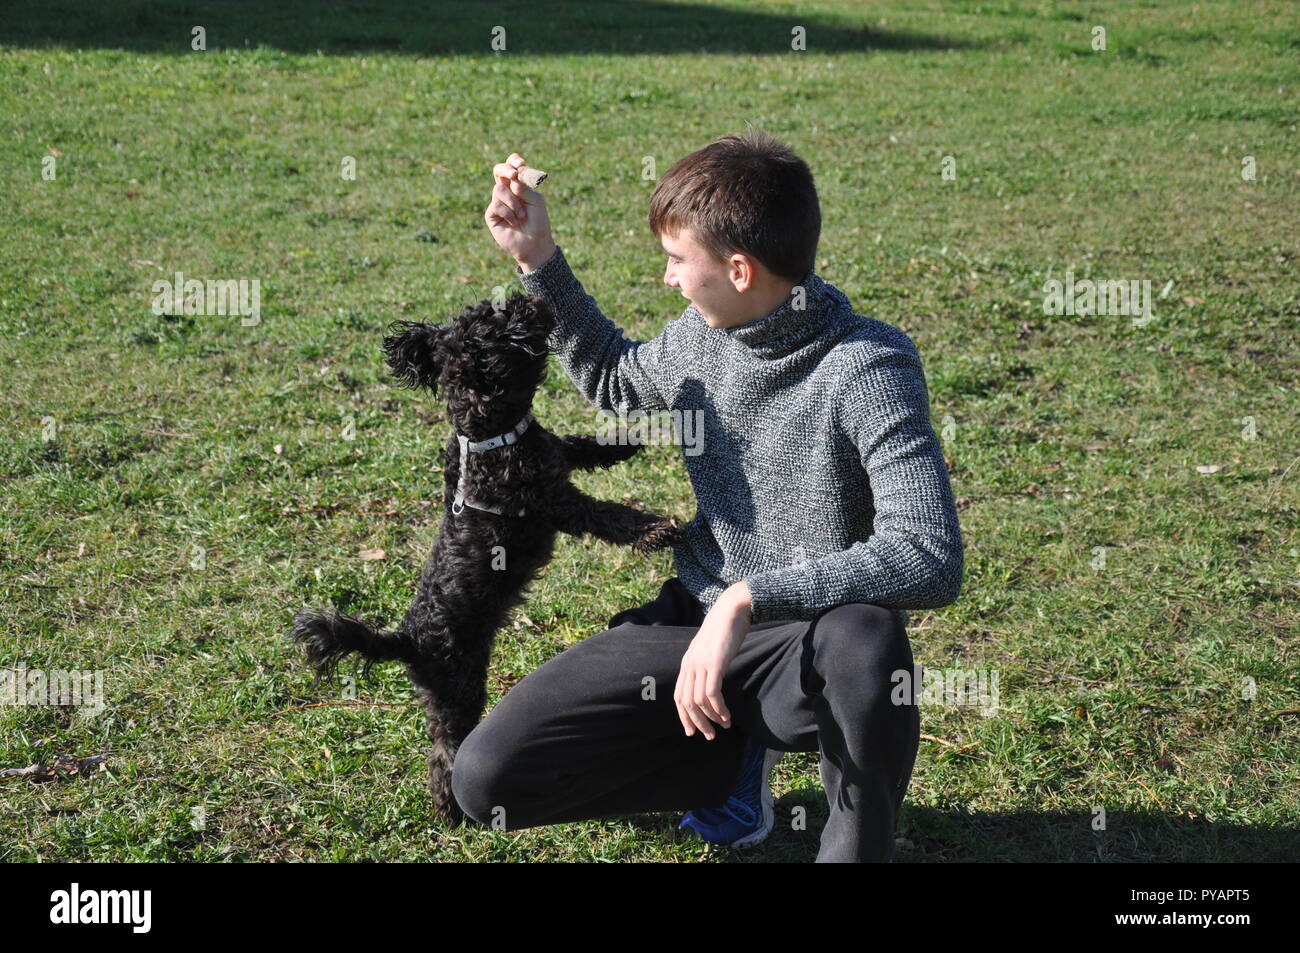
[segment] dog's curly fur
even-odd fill
[[[451,510],[460,474],[459,433],[476,442],[509,431],[528,412],[546,370],[549,337],[556,320],[545,298],[514,293],[500,311],[488,299],[468,308],[447,324],[396,322],[383,343],[392,373],[408,386],[443,392],[455,427],[444,448],[444,519],[409,612],[396,630],[379,632],[360,619],[332,612],[300,611],[291,632],[320,676],[330,676],[340,661],[354,652],[363,659],[365,675],[376,661],[404,661],[426,715],[431,747],[428,782],[436,813],[452,822],[464,817],[451,791],[451,773],[458,746],[478,722],[486,701],[487,670],[495,636],[510,610],[524,602],[527,587],[552,556],[555,533],[586,534],[645,553],[680,541],[678,522],[618,503],[595,500],[570,484],[570,471],[611,466],[632,457],[641,447],[635,442],[602,443],[593,435],[555,436],[534,420],[514,444],[467,455],[466,497],[525,516],[501,515],[466,506],[456,515]]]

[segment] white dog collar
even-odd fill
[[[530,411],[509,431],[481,441],[470,441],[463,435],[457,434],[460,445],[460,468],[457,488],[451,511],[453,515],[460,515],[465,506],[506,516],[503,507],[486,504],[467,499],[464,490],[468,453],[484,451],[516,443],[533,419]],[[524,516],[525,510],[521,507],[517,514],[511,515]]]

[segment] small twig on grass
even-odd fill
[[[81,758],[59,755],[53,764],[39,763],[22,768],[12,768],[0,769],[0,778],[17,777],[30,777],[36,780],[46,780],[53,779],[59,771],[71,772],[81,775],[90,774],[95,767],[108,757],[108,752]]]
[[[1293,460],[1278,478],[1277,482],[1270,492],[1263,507],[1267,508],[1271,505],[1273,497],[1280,487],[1286,476],[1297,463],[1300,463],[1300,455],[1294,460]]]
[[[195,439],[195,435],[186,433],[180,433],[157,429],[148,429],[141,432],[146,435],[154,435],[164,437],[182,439]]]
[[[319,702],[296,706],[273,713],[272,717],[289,712],[319,707],[346,706],[389,707],[402,707],[406,703],[387,703],[375,701],[351,700],[332,702]]]
[[[936,736],[925,734],[921,734],[919,737],[926,740],[930,740],[953,749],[958,752],[964,751],[978,746],[983,742],[977,741],[963,746],[959,746],[954,743]]]

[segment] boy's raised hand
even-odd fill
[[[485,212],[485,220],[494,239],[523,266],[531,270],[543,264],[554,253],[555,247],[544,197],[518,180],[518,173],[526,161],[517,153],[512,153],[507,160],[492,167],[495,180],[491,201]]]

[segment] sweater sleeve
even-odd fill
[[[544,265],[526,274],[516,264],[515,273],[527,292],[547,298],[557,318],[556,328],[547,343],[573,383],[592,405],[608,414],[626,415],[634,410],[651,413],[668,410],[665,374],[668,363],[668,338],[674,323],[670,323],[658,337],[648,342],[630,341],[600,310],[573,273],[559,245]]]
[[[850,436],[868,476],[875,511],[872,535],[849,549],[747,577],[754,621],[814,618],[822,609],[845,603],[868,603],[896,609],[938,608],[956,601],[962,585],[964,549],[946,464],[930,420],[928,394],[921,362],[914,344],[905,335],[898,346],[859,361],[842,377],[835,404],[840,426]]]

